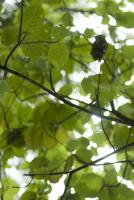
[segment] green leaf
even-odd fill
[[[58,92],[60,94],[64,96],[69,96],[67,95],[71,94],[73,89],[71,84],[67,84],[63,86],[63,88],[62,86]]]
[[[13,157],[13,151],[11,147],[7,147],[3,153],[2,160],[5,165],[8,159]]]
[[[30,32],[34,30],[32,29],[38,28],[38,25],[39,27],[43,19],[43,14],[42,10],[43,11],[39,2],[38,3],[36,2],[37,3],[32,3],[26,8],[25,8],[23,16],[24,16],[23,19],[23,31],[26,32]]]
[[[62,18],[62,22],[64,26],[69,27],[73,25],[73,18],[71,14],[66,12],[66,13],[63,14]]]
[[[66,130],[64,128],[60,127],[59,127],[56,132],[56,138],[59,142],[64,143],[68,140],[68,134]]]
[[[132,19],[134,18],[134,13],[132,12],[121,12],[119,13],[114,15],[113,17],[115,17],[119,26],[123,26],[127,28],[133,28],[134,27],[134,23]]]
[[[3,182],[4,192],[4,200],[10,200],[8,199],[13,200],[14,200],[14,196],[18,193],[19,189],[18,187],[17,189],[18,185],[14,180],[13,180],[8,177],[7,177],[3,179],[2,184]],[[12,188],[15,187],[17,188]]]
[[[66,161],[65,168],[64,166],[64,171],[69,171],[72,167],[74,159],[74,156],[72,155],[68,157]]]
[[[9,89],[8,84],[6,80],[0,80],[0,97],[3,97],[8,90]]]
[[[42,56],[42,55],[44,51],[44,45],[42,44],[31,44],[29,45],[25,45],[23,46],[23,50],[24,54],[30,58],[32,58],[36,59]]]
[[[128,127],[121,125],[115,125],[112,131],[113,144],[117,147],[119,147],[124,146],[127,142],[128,137],[130,129],[129,131]],[[129,139],[131,139],[129,142],[131,141],[132,143],[134,140],[134,136],[133,136]]]
[[[134,108],[133,103],[127,103],[123,105],[118,108],[118,111],[124,115],[131,119],[132,118],[134,117]],[[129,95],[131,93],[132,95],[133,88],[131,88],[129,87],[127,91],[128,93],[129,91]]]
[[[132,59],[134,55],[133,51],[134,53],[134,46],[123,46],[121,50],[122,50],[123,57],[124,56],[125,56],[129,59]]]
[[[77,194],[68,194],[67,193],[66,198],[65,200],[71,199],[72,200],[82,200],[80,196]]]
[[[46,196],[44,195],[42,195],[42,196],[37,199],[39,200],[48,200]]]
[[[87,162],[91,161],[91,158],[93,154],[92,155],[92,151],[87,149],[83,147],[79,147],[76,152],[76,157],[79,162]]]
[[[61,40],[67,36],[71,35],[70,34],[69,30],[65,27],[63,26],[57,26],[59,27],[54,27],[51,34],[52,34],[52,38],[53,37],[55,41],[57,41]]]
[[[89,38],[93,36],[93,30],[88,28],[87,28],[84,33],[84,36],[89,39]]]
[[[118,183],[117,178],[117,174],[115,169],[114,166],[110,165],[111,166],[104,166],[105,176],[104,178],[106,186],[107,185],[116,185]]]
[[[67,149],[68,147],[69,151],[73,152],[78,146],[79,145],[79,141],[75,139],[70,139],[67,144]]]
[[[44,131],[43,134],[42,142],[45,147],[49,149],[51,149],[57,144],[56,140],[53,136],[53,133],[51,133],[48,131]]]
[[[104,76],[102,75],[100,79],[102,80],[100,80],[99,91],[99,101],[100,103],[105,104],[112,100],[113,99],[117,96],[118,91],[119,87],[118,89],[115,82],[112,84],[109,83],[109,77]],[[83,79],[81,83],[83,89],[86,94],[91,94],[91,98],[94,99],[96,96],[96,91],[98,87],[98,75],[94,75],[96,76],[90,76],[86,78]]]
[[[133,79],[134,71],[134,61],[133,32],[127,28],[134,28],[134,23],[133,0],[124,1],[110,0],[91,1],[83,0],[82,4],[74,0],[65,1],[61,0],[31,0],[24,1],[14,0],[15,4],[11,5],[7,4],[5,0],[1,0],[0,7],[0,119],[0,169],[1,173],[0,180],[1,184],[0,195],[4,200],[13,200],[17,198],[29,200],[44,200],[49,199],[52,194],[53,183],[60,184],[63,175],[57,172],[64,172],[73,170],[73,174],[65,195],[65,200],[83,200],[87,198],[93,198],[101,200],[134,200],[134,191],[128,187],[130,183],[134,182],[133,162],[134,158],[133,147],[127,149],[127,155],[129,162],[126,170],[126,149],[121,146],[134,142],[134,130],[129,128],[133,126],[134,112],[134,83]],[[19,193],[18,188],[11,188],[19,185],[10,179],[10,175],[3,173],[10,169],[12,174],[12,167],[17,169],[19,174],[23,169],[28,174],[35,173],[29,187],[26,187],[23,194]],[[117,160],[121,162],[119,172],[114,165],[105,163],[100,156],[101,152],[107,154],[113,150],[105,136],[105,133],[116,149],[113,153]],[[119,184],[118,176],[122,177],[127,180],[126,185]],[[106,119],[101,120],[88,113],[96,115],[100,114],[104,115]],[[68,177],[66,177],[63,187],[67,184]],[[14,179],[18,180],[19,176],[14,175]],[[106,153],[105,146],[110,148]],[[52,68],[52,76],[50,76],[50,68]],[[88,3],[94,5],[89,8]],[[22,180],[22,187],[26,182]],[[5,67],[5,61],[9,62]],[[7,72],[6,77],[4,72],[6,69]],[[100,163],[104,166],[96,166]],[[88,22],[93,24],[89,26]],[[104,26],[104,30],[100,31]],[[30,181],[29,177],[26,181]]]
[[[108,191],[111,193],[109,193],[112,198],[112,199],[117,200],[125,200],[126,199],[133,200],[134,191],[126,186],[127,185],[122,184],[118,187],[113,188],[115,189],[112,188]]]
[[[3,31],[2,37],[2,41],[4,45],[8,46],[12,44],[14,44],[15,45],[17,38],[19,30],[19,28],[15,26],[8,26],[4,28]]]
[[[24,134],[24,138],[26,145],[27,148],[30,149],[35,149],[42,146],[43,143],[42,138],[43,134],[42,130],[41,130],[36,127],[30,127],[32,128],[27,128],[29,129],[25,130],[23,134]]]
[[[99,200],[112,200],[110,197],[109,190],[104,188],[99,194]]]
[[[45,3],[52,4],[58,4],[62,2],[62,0],[44,0]]]
[[[35,192],[28,190],[25,192],[24,192],[20,199],[21,200],[36,200],[37,198],[37,196]]]
[[[52,44],[49,48],[48,54],[48,58],[49,62],[56,66],[56,67],[61,68],[62,68],[67,61],[69,57],[69,52],[67,47],[64,43],[60,42],[61,43]]]
[[[85,197],[95,197],[99,194],[98,193],[101,189],[103,185],[103,181],[101,177],[95,174],[91,173],[87,174],[83,174],[80,179],[76,184],[75,189],[78,194],[80,194],[80,196]]]

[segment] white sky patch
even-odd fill
[[[6,5],[7,4],[14,5],[16,1],[17,0],[5,0]]]
[[[86,103],[90,103],[91,102],[90,95],[82,96],[79,91],[78,88],[75,88],[70,96],[71,97],[77,100],[78,99],[80,101],[82,101]],[[71,100],[71,102],[75,103],[77,105],[80,103],[74,100]]]
[[[92,148],[90,147],[97,148],[97,144],[91,141],[90,140],[90,144],[89,148],[87,146],[87,149],[90,149]]]
[[[35,152],[34,152],[31,150],[29,150],[26,156],[26,161],[31,162],[35,157],[36,156]]]
[[[132,189],[133,190],[134,190],[134,186],[131,181],[125,180],[123,178],[123,181],[122,178],[123,177],[118,176],[117,178],[119,182],[120,180],[121,182],[122,179],[122,183],[125,183],[123,184],[127,185],[127,187]]]
[[[108,111],[104,112],[105,117],[106,116],[109,116],[111,114],[109,113],[111,112]]]
[[[88,10],[88,7],[91,11],[91,9],[96,7],[96,3],[94,2],[88,2],[90,1],[86,2],[88,1],[78,0],[77,5],[78,5],[78,9],[79,8],[85,7],[84,8],[86,7]],[[76,4],[76,3],[75,2],[75,4]]]
[[[125,83],[125,85],[129,86],[130,84],[131,86],[132,82],[134,82],[134,75],[132,75],[130,80]]]
[[[75,131],[73,131],[73,134],[74,138],[81,138],[81,134],[79,132]]]
[[[116,20],[111,16],[109,16],[109,25],[114,26],[116,26]]]
[[[124,27],[118,27],[116,31],[117,35],[118,35],[120,40],[125,40],[128,39],[126,40],[133,39],[134,39],[134,28],[128,29]]]
[[[98,117],[94,115],[91,117],[94,122],[94,124],[98,124],[101,120],[100,117]]]
[[[7,6],[7,9],[11,10],[9,9],[14,8],[16,0],[5,0],[4,5],[6,8]]]
[[[106,147],[101,147],[97,149],[98,155],[99,156],[95,156],[94,155],[93,160],[95,160],[108,154],[112,152],[108,145],[104,146]],[[97,164],[101,163],[110,162],[116,162],[117,161],[115,153],[114,155],[110,156],[107,158],[97,163]],[[95,166],[97,167],[93,166],[94,171],[96,172],[101,171],[102,173],[103,167],[104,166]],[[115,168],[118,172],[120,168],[120,164],[116,164],[118,165],[115,165]]]
[[[110,153],[111,153],[111,147],[110,149],[108,145],[105,145],[105,147],[100,147],[97,149],[98,155],[99,156],[94,156],[93,159],[97,159],[106,155]],[[116,161],[116,157],[117,156],[113,155],[107,158],[102,161],[101,160],[101,164],[103,162],[112,162],[110,161],[115,162]]]
[[[9,159],[8,160],[8,164],[14,167],[18,165],[20,161],[20,158],[14,156],[13,158]]]
[[[90,70],[91,70],[90,74],[93,75],[99,74],[100,72],[100,67],[101,63],[99,61],[95,61],[90,63],[89,62],[89,66],[88,64]]]
[[[63,194],[65,186],[64,185],[64,181],[66,177],[66,175],[63,175],[63,176],[58,183],[54,184],[50,184],[52,185],[52,191],[49,195],[49,199],[52,200],[57,200],[59,196],[61,196]]]
[[[83,135],[83,137],[87,138],[93,135],[93,132],[89,123],[86,123],[84,126],[85,129],[86,127],[86,130]]]
[[[118,108],[118,107],[125,104],[131,102],[129,100],[122,96],[121,96],[117,99],[116,98],[116,103],[115,106],[117,110]]]
[[[14,167],[10,168],[7,168],[5,169],[6,175],[10,177],[10,178],[14,180],[18,183],[20,187],[23,187],[28,184],[31,179],[32,178],[24,177],[23,175],[23,171],[21,174],[20,170],[19,170]],[[19,196],[21,196],[26,189],[27,188],[20,188],[18,195]],[[16,186],[17,185],[13,185],[12,187]]]
[[[125,6],[126,7],[122,7],[121,10],[125,12],[129,12],[129,11],[133,12],[134,10],[134,3],[129,2],[125,0],[124,0]]]
[[[70,75],[69,78],[73,81],[77,82],[81,82],[84,77],[85,77],[86,73],[82,71],[78,72],[76,71]]]
[[[78,13],[74,15],[74,25],[76,29],[77,30],[81,33],[85,33],[84,32],[86,28],[94,29],[96,33],[97,32],[99,34],[101,34],[105,32],[108,33],[108,26],[106,25],[101,24],[102,20],[102,17],[100,16],[95,15],[97,14],[93,14],[87,17],[80,13]]]
[[[5,170],[7,175],[9,176],[19,184],[23,184],[21,183],[25,184],[24,181],[23,174],[21,175],[19,170],[14,167],[10,168],[6,168]]]

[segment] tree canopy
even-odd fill
[[[95,198],[99,200],[134,200],[134,190],[128,186],[127,181],[134,185],[134,79],[134,36],[133,32],[134,28],[134,0],[122,0],[118,1],[112,0],[85,0],[81,1],[75,0],[22,0],[20,1],[14,1],[14,5],[8,5],[2,0],[0,4],[0,37],[0,192],[1,200],[12,200],[16,198],[22,200],[47,200],[53,191],[52,183],[58,183],[64,176],[64,190],[58,200],[83,200],[87,198]],[[12,169],[14,160],[18,163],[13,165],[21,175],[24,180],[20,185],[17,181],[17,174],[6,173]],[[89,22],[83,31],[84,19]],[[24,192],[19,194],[20,188],[24,188]],[[76,20],[80,27],[76,27]],[[100,24],[96,23],[99,18]],[[100,149],[104,154],[100,154]],[[110,157],[114,155],[114,160]],[[105,160],[109,158],[110,161]]]

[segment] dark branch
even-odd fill
[[[91,161],[83,165],[82,165],[79,167],[72,170],[60,172],[56,172],[44,173],[34,173],[24,174],[24,176],[36,176],[40,175],[44,176],[51,175],[61,175],[66,174],[75,173],[86,168],[90,166],[108,165],[116,164],[121,163],[131,162],[132,164],[134,161],[134,160],[130,161],[131,160],[126,160],[118,161],[111,163],[107,162],[105,163],[99,163],[99,162],[113,155],[121,152],[132,147],[134,147],[134,142],[133,142],[131,143],[130,143],[119,148],[104,156],[97,159],[93,161]],[[98,162],[99,164],[97,164]]]
[[[71,58],[75,61],[81,65],[86,69],[84,70],[89,70],[88,66],[80,60],[75,57],[72,55],[69,57]]]
[[[63,194],[60,198],[60,200],[64,200],[66,196],[66,194],[69,188],[69,185],[71,181],[73,173],[69,173],[67,181],[65,187]]]
[[[121,119],[125,120],[126,121],[130,121],[131,119],[127,117],[118,111],[116,110],[115,109],[114,101],[111,101],[110,103],[112,110],[112,112],[113,114]]]
[[[75,104],[67,100],[63,97],[57,93],[54,92],[50,90],[34,80],[29,77],[26,76],[12,69],[8,68],[6,68],[0,65],[0,69],[7,72],[15,75],[25,80],[26,80],[31,83],[38,87],[49,94],[62,101],[66,104],[74,108],[89,114],[92,115],[98,116],[100,118],[108,120],[117,122],[118,123],[124,124],[132,126],[134,126],[134,122],[133,120],[127,121],[120,119],[108,116],[102,115],[101,113],[101,115],[85,108]]]
[[[71,171],[72,172],[74,173],[86,168],[86,167],[94,165],[99,162],[115,154],[123,151],[129,148],[134,147],[134,142],[131,143],[130,143],[127,145],[123,146],[112,152],[102,157],[97,159],[94,161],[92,161],[81,166]]]
[[[91,10],[87,10],[74,8],[60,7],[61,8],[55,10],[58,10],[63,11],[76,13],[79,12],[83,14],[91,14],[95,13],[95,11],[90,9]]]

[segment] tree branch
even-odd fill
[[[34,80],[29,77],[26,76],[12,69],[8,68],[6,68],[0,65],[0,69],[7,72],[15,75],[25,80],[26,80],[31,83],[38,87],[49,94],[62,101],[69,106],[73,107],[74,108],[89,114],[92,115],[94,115],[100,118],[105,119],[110,121],[114,121],[118,123],[129,125],[134,127],[134,120],[127,121],[120,119],[108,116],[102,115],[101,113],[101,115],[85,108],[75,104],[67,100],[63,97],[57,93],[54,92],[50,90]]]
[[[100,115],[101,115],[101,111],[99,99],[100,95],[100,89],[101,79],[101,75],[99,72],[98,79],[97,89],[96,96],[97,102],[99,110]],[[110,140],[110,138],[109,138],[107,133],[104,127],[102,117],[101,120],[101,126],[104,134],[109,144],[113,149],[114,151],[115,149],[113,145]]]
[[[95,11],[90,9],[89,10],[87,9],[88,10],[74,8],[61,7],[55,10],[66,11],[75,13],[79,12],[83,14],[91,14],[95,13]]]
[[[64,200],[66,196],[69,186],[70,183],[72,178],[73,173],[70,172],[68,176],[67,183],[66,181],[65,188],[63,194],[60,198],[60,200]]]
[[[24,174],[24,176],[36,176],[40,175],[44,176],[51,175],[61,175],[66,174],[75,173],[86,168],[90,166],[93,166],[108,165],[122,163],[130,162],[133,163],[134,161],[133,159],[132,161],[126,160],[118,161],[111,163],[108,162],[104,163],[96,164],[99,162],[113,155],[121,152],[132,147],[134,147],[134,142],[133,142],[131,143],[130,143],[119,148],[104,156],[97,159],[93,161],[87,162],[89,163],[84,164],[77,168],[67,171],[57,172],[41,173],[34,173]]]

